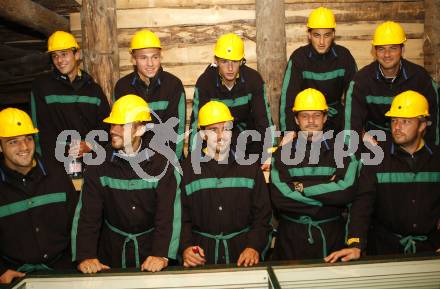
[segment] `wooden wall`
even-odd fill
[[[128,50],[130,39],[137,29],[148,28],[157,33],[161,39],[163,48],[163,65],[165,69],[178,76],[185,85],[188,103],[192,103],[193,87],[197,78],[213,59],[213,48],[217,37],[223,33],[234,32],[241,35],[245,40],[245,52],[248,66],[256,68],[256,56],[255,0],[117,0],[117,22],[121,77],[133,71]],[[371,53],[371,38],[376,26],[386,20],[400,21],[406,31],[408,39],[406,44],[405,57],[423,66],[424,61],[423,48],[424,26],[424,1],[375,1],[349,0],[329,1],[285,0],[287,58],[295,49],[307,43],[305,23],[310,12],[321,5],[333,9],[337,21],[336,34],[338,43],[350,49],[356,59],[359,69],[373,60]],[[73,13],[70,20],[71,29],[80,41],[81,35],[80,13]],[[266,25],[271,25],[269,19]]]

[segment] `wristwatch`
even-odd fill
[[[299,182],[293,182],[295,190],[301,193],[302,194],[304,190],[304,188],[303,183]]]

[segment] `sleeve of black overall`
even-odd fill
[[[45,144],[41,142],[41,138],[42,136],[41,131],[45,131],[49,130],[46,127],[50,120],[47,119],[49,108],[45,101],[43,96],[41,94],[40,89],[38,83],[33,82],[32,86],[31,95],[30,94],[31,115],[32,121],[35,127],[39,128],[40,132],[35,134],[35,138],[36,152],[42,157],[42,153],[41,146]]]
[[[257,73],[257,80],[251,84],[252,88],[251,108],[252,118],[254,122],[255,128],[261,136],[261,141],[253,141],[248,149],[248,153],[259,154],[261,160],[264,142],[266,135],[266,130],[273,125],[269,104],[267,98],[265,85],[261,76]],[[267,131],[271,133],[269,136],[271,141],[270,146],[271,148],[274,144],[274,137],[272,131]]]
[[[365,129],[367,118],[368,110],[367,112],[366,96],[356,79],[350,82],[347,91],[345,99],[344,127],[345,133],[349,134],[350,129],[361,135],[358,137],[361,137]],[[349,137],[344,140],[348,143]]]
[[[183,168],[184,170],[184,174],[183,179],[181,183],[181,188],[182,210],[182,232],[180,246],[180,253],[183,254],[183,251],[187,248],[194,245],[192,238],[192,223],[191,212],[192,208],[191,203],[191,196],[188,196],[185,188],[188,183],[190,183],[189,176],[191,174],[190,169],[191,169],[191,165]]]
[[[169,119],[173,117],[177,118],[179,121],[178,125],[174,129],[178,136],[182,137],[181,141],[177,144],[171,143],[171,147],[176,153],[177,159],[181,159],[183,154],[183,150],[184,140],[183,136],[185,131],[186,115],[186,100],[184,88],[182,83],[179,79],[173,87],[170,97],[169,105],[167,109],[167,114],[165,119]]]
[[[181,193],[180,188],[181,176],[169,162],[166,167],[166,172],[159,181],[156,191],[156,202],[155,228],[153,237],[152,254],[154,256],[167,257],[172,259],[176,259],[179,245],[181,230]]]
[[[98,242],[103,220],[104,194],[105,189],[101,184],[99,178],[99,166],[89,166],[85,173],[83,186],[73,220],[72,227],[72,259],[80,262],[86,259],[98,258]]]
[[[422,94],[427,98],[429,106],[429,111],[430,115],[429,119],[431,122],[431,126],[427,129],[425,139],[430,142],[432,142],[438,145],[440,144],[439,119],[439,108],[440,104],[438,87],[434,80],[427,75],[426,83],[425,81],[424,85],[423,83],[424,87]]]
[[[358,71],[356,62],[351,53],[348,53],[346,59],[346,63],[345,68],[346,72],[344,75],[344,90],[346,91],[348,88],[350,81],[352,81],[355,74]]]
[[[67,210],[68,216],[69,226],[68,230],[71,231],[71,227],[75,212],[76,208],[78,204],[79,197],[79,193],[76,191],[71,179],[67,175],[62,167],[60,165],[60,171],[62,175],[62,177],[57,182],[66,184],[67,202]]]
[[[110,108],[109,101],[103,92],[103,91],[99,85],[98,84],[97,93],[97,97],[101,100],[99,105],[97,114],[95,130],[104,130],[109,133],[109,124],[103,122],[104,119],[109,116],[110,112]]]
[[[251,212],[252,216],[251,229],[247,234],[247,243],[246,247],[252,248],[258,251],[262,255],[267,249],[270,244],[272,231],[271,220],[272,212],[267,184],[266,184],[264,176],[260,168],[256,165],[255,170],[255,176],[254,178],[255,182],[253,194]]]
[[[282,132],[289,131],[298,131],[299,128],[294,119],[294,114],[292,110],[296,96],[302,89],[302,84],[303,80],[302,73],[302,69],[299,62],[295,56],[295,51],[290,57],[289,61],[285,70],[280,99],[280,129]]]
[[[118,99],[124,95],[124,94],[128,90],[124,89],[123,85],[122,78],[116,82],[113,92],[112,99],[113,103]]]
[[[348,245],[350,246],[350,240],[355,242],[351,245],[358,247],[363,251],[367,245],[367,236],[368,230],[371,220],[371,216],[374,209],[374,204],[377,180],[374,166],[362,165],[359,180],[359,185],[357,189],[355,197],[351,205],[350,210],[347,240]]]
[[[199,78],[194,89],[193,102],[191,117],[190,123],[189,148],[189,152],[192,152],[195,148],[195,137],[198,131],[198,117],[200,108],[209,101],[210,97],[208,90],[203,86],[203,81],[201,76]]]

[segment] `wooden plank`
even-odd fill
[[[214,43],[211,43],[203,45],[179,45],[178,47],[164,48],[162,50],[162,63],[166,65],[167,64],[177,65],[180,64],[206,64],[212,61],[214,56],[213,50],[214,48]],[[256,62],[256,46],[254,42],[245,40],[245,57],[248,62]],[[120,66],[127,66],[131,65],[131,56],[128,51],[128,47],[121,47],[120,52]]]
[[[246,39],[251,40],[255,42],[256,36],[255,26],[244,23],[225,23],[227,24],[215,25],[180,26],[161,27],[150,29],[153,31],[160,37],[162,46],[165,47],[181,47],[188,44],[201,43],[205,44],[212,43],[213,47],[218,36],[227,33],[235,33],[240,35]],[[120,47],[129,47],[131,39],[138,28],[132,29],[118,29],[118,42]]]
[[[337,24],[344,22],[367,21],[382,21],[390,19],[401,22],[424,21],[424,6],[423,1],[390,1],[372,2],[362,1],[350,3],[343,3],[340,1],[333,1],[326,4],[326,7],[332,9],[336,19]],[[322,3],[296,3],[292,4],[286,4],[286,23],[306,23],[308,16],[312,10],[322,5]]]
[[[117,14],[118,28],[135,28],[148,27],[152,28],[185,25],[201,25],[205,26],[231,22],[246,23],[254,24],[255,20],[255,9],[231,9],[215,6],[203,9],[197,8],[193,9],[181,8],[156,8],[126,9],[118,10]],[[424,12],[423,1],[414,2],[404,1],[402,2],[370,2],[350,3],[352,4],[332,2],[328,6],[332,8],[338,23],[342,22],[365,21],[380,21],[384,19],[397,19],[400,21],[406,20],[415,21],[424,19]],[[313,5],[308,3],[286,4],[286,19],[287,23],[306,23],[307,18],[311,11],[320,5],[319,3]],[[71,30],[80,30],[79,13],[73,13],[71,16]]]
[[[375,29],[383,21],[371,22],[359,21],[361,22],[344,23],[338,24],[336,28],[336,40],[371,40]],[[288,42],[305,42],[307,39],[307,30],[304,24],[286,24],[286,34]],[[422,22],[417,23],[411,22],[402,22],[401,24],[404,29],[408,39],[415,38],[423,38],[424,30],[424,23]]]
[[[195,85],[197,79],[204,71],[208,67],[209,61],[204,64],[187,64],[175,66],[169,65],[164,64],[163,66],[165,70],[179,77],[184,85]],[[121,76],[126,75],[134,70],[133,69],[132,66],[121,66],[120,68]],[[256,69],[256,63],[247,63],[248,66]]]
[[[243,36],[246,41],[256,42],[256,27],[245,23],[244,25],[231,23],[232,24],[226,24],[211,26],[176,26],[151,29],[161,38],[162,46],[166,49],[173,47],[180,48],[196,44],[212,45],[213,47],[218,36],[222,34],[232,32]],[[380,22],[369,22],[361,21],[350,23],[341,23],[337,25],[336,34],[337,40],[357,39],[364,40],[371,39],[374,30]],[[305,42],[307,34],[305,24],[293,23],[295,24],[286,24],[286,34],[288,42]],[[405,30],[408,38],[422,38],[424,33],[423,22],[405,22],[401,23]],[[122,50],[128,49],[131,38],[138,29],[118,29],[118,43]],[[81,35],[76,31],[75,35],[79,37]],[[246,47],[246,53],[250,49]],[[248,54],[246,58],[250,58]]]
[[[255,10],[238,10],[226,9],[215,7],[214,8],[204,9],[194,9],[154,8],[117,10],[117,16],[118,28],[126,28],[157,27],[181,25],[213,25],[233,21],[243,23],[255,21]],[[73,13],[70,18],[72,31],[80,29],[79,20],[79,13]]]
[[[255,0],[190,0],[117,0],[116,3],[118,9],[133,9],[137,8],[172,7],[194,7],[210,5],[250,5],[255,3]],[[336,1],[326,0],[315,1],[307,0],[285,0],[284,3],[319,3],[323,5],[334,2]],[[349,3],[353,3],[360,2],[360,0],[338,0],[338,2]],[[367,0],[363,2],[385,2],[382,0]],[[411,1],[415,1],[413,0],[400,0],[400,2]],[[82,0],[76,0],[81,6]]]

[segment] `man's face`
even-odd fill
[[[299,111],[295,117],[295,120],[301,131],[306,132],[307,132],[309,136],[313,135],[313,132],[322,132],[323,130],[324,125],[327,119],[327,114],[322,111]]]
[[[6,166],[11,169],[25,174],[32,168],[35,149],[35,145],[34,140],[32,135],[24,135],[20,136],[0,138],[1,149],[3,153]]]
[[[77,74],[78,68],[78,62],[80,57],[80,53],[79,51],[75,51],[75,52],[71,49],[65,49],[67,50],[62,50],[51,52],[51,58],[53,63],[60,73],[71,76],[69,75]]]
[[[139,123],[129,123],[127,124],[111,124],[110,133],[112,147],[116,150],[133,151],[132,145],[133,146],[136,137],[139,137],[143,134],[141,133],[142,125]]]
[[[136,67],[139,74],[144,78],[151,78],[155,77],[161,66],[161,49],[157,48],[146,48],[142,49],[134,50],[132,54],[132,62]]]
[[[334,29],[326,28],[321,28],[317,29],[310,29],[308,33],[308,38],[311,44],[316,51],[320,54],[324,54],[328,52],[333,42],[335,37],[335,33]]]
[[[204,137],[207,143],[208,151],[218,154],[223,155],[228,152],[230,147],[232,135],[232,121],[223,122],[210,125],[206,126],[203,131]]]
[[[392,69],[396,69],[399,67],[401,58],[402,56],[403,50],[402,46],[400,44],[396,45],[387,45],[375,46],[375,50],[374,48],[376,58],[380,64],[382,68],[388,70]]]
[[[231,82],[235,81],[239,72],[241,61],[226,60],[226,59],[217,58],[216,61],[219,71],[220,74],[226,81]]]
[[[393,139],[395,143],[404,147],[412,145],[418,143],[419,139],[423,136],[423,132],[426,128],[426,122],[422,121],[417,118],[400,118],[394,117],[396,118],[391,118],[391,130]]]

